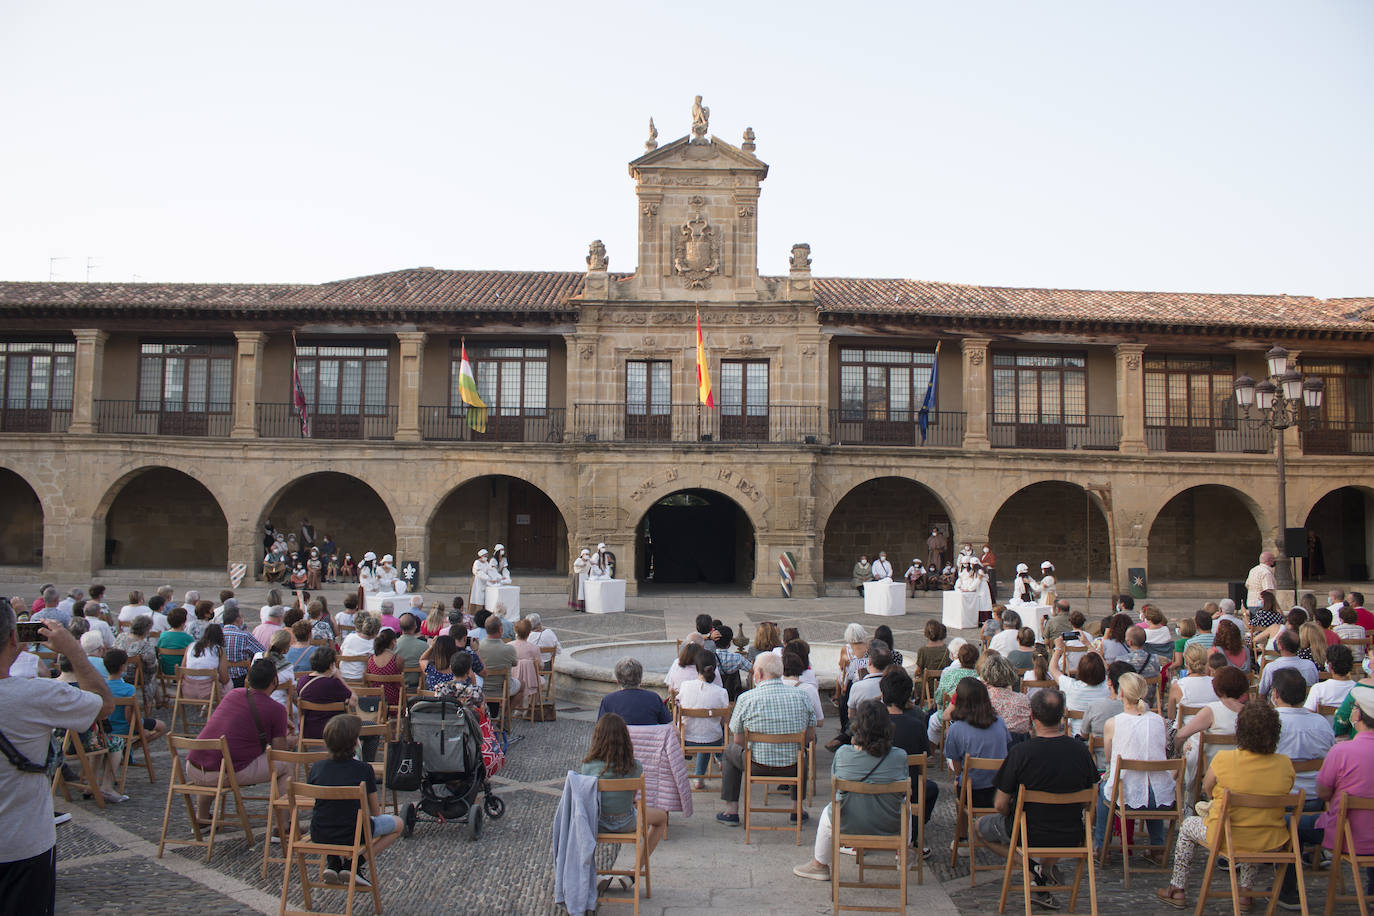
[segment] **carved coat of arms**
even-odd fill
[[[707,221],[704,215],[696,214],[680,227],[676,235],[673,251],[673,267],[687,289],[709,287],[710,277],[718,273],[720,265],[720,245],[718,233]]]

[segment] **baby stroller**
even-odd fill
[[[403,725],[403,737],[422,746],[419,804],[411,809],[411,822],[406,825],[408,831],[413,830],[414,822],[423,818],[439,824],[455,821],[467,824],[472,840],[479,839],[482,834],[484,813],[494,819],[503,816],[505,806],[503,800],[493,794],[481,752],[482,736],[477,718],[460,700],[446,697],[434,698],[413,698],[408,704]]]

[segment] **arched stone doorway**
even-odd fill
[[[111,500],[104,521],[104,566],[110,568],[164,569],[224,569],[228,561],[228,523],[222,508],[206,486],[183,472],[165,467],[152,467],[137,472],[125,481]]]
[[[315,532],[317,541],[323,541],[326,535],[332,536],[340,557],[349,552],[357,563],[369,549],[380,557],[396,551],[396,528],[394,520],[384,501],[371,486],[353,475],[328,471],[308,474],[289,483],[269,502],[254,534],[255,560],[260,563],[263,555],[262,534],[264,523],[270,520],[282,534],[299,533],[303,521],[308,519]]]
[[[7,469],[0,468],[0,501],[6,509],[0,515],[0,565],[20,566],[41,565],[42,560],[44,515],[40,499],[28,482],[18,474]]]
[[[750,587],[754,579],[755,551],[754,527],[743,509],[733,499],[711,490],[687,489],[671,493],[659,499],[647,510],[636,529],[636,577],[640,586],[705,584]]]
[[[1104,580],[1109,577],[1111,561],[1108,522],[1098,502],[1080,486],[1063,481],[1044,481],[1022,488],[1006,500],[998,510],[990,526],[989,539],[998,558],[997,568],[1000,581],[1009,582],[1018,563],[1025,563],[1036,573],[1045,559],[1053,562],[1059,580],[1085,578],[1089,571],[1094,579]],[[982,545],[974,545],[976,554]]]
[[[1253,566],[1261,549],[1261,534],[1254,515],[1238,492],[1224,485],[1201,485],[1184,490],[1170,499],[1156,516],[1150,528],[1148,551],[1148,571],[1151,582],[1172,579],[1242,579],[1249,568]]]
[[[1374,496],[1368,488],[1347,486],[1329,492],[1319,500],[1309,513],[1305,522],[1308,533],[1308,556],[1303,562],[1303,580],[1329,581],[1338,584],[1368,581],[1374,537],[1371,525],[1374,520]]]
[[[471,480],[454,489],[440,504],[430,521],[428,534],[430,570],[435,575],[469,575],[478,548],[492,549],[497,542],[505,545],[513,569],[550,573],[564,573],[567,569],[567,528],[563,516],[548,495],[535,485],[511,476],[491,475]]]
[[[928,554],[927,541],[933,526],[938,526],[953,545],[955,536],[948,509],[933,491],[916,481],[900,477],[880,477],[856,485],[838,502],[825,523],[823,573],[829,579],[847,579],[861,553],[872,559],[884,549],[897,577],[902,576],[912,559],[918,557],[925,563]],[[952,558],[958,549],[947,549],[946,558]]]

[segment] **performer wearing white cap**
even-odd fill
[[[1030,576],[1027,564],[1019,563],[1016,568],[1016,574],[1010,606],[1017,607],[1025,605],[1036,605],[1040,603],[1039,598],[1042,592],[1042,587],[1040,583]]]
[[[607,546],[603,541],[597,545],[597,549],[595,557],[597,564],[603,572],[604,578],[612,579],[615,577],[616,559],[615,555],[607,549]]]
[[[917,589],[924,587],[928,589],[926,570],[920,558],[914,558],[903,576],[908,584],[909,596],[915,598]]]
[[[496,584],[511,584],[511,578],[506,549],[503,544],[497,543],[494,548],[490,564],[496,575]]]
[[[397,571],[394,567],[394,559],[391,554],[387,554],[382,557],[380,565],[376,572],[376,579],[379,593],[401,594],[407,590],[408,584],[404,579],[399,577]]]
[[[376,562],[377,558],[375,552],[369,551],[364,554],[358,569],[358,579],[360,586],[365,594],[375,594],[379,593]]]
[[[1054,575],[1055,569],[1052,563],[1047,560],[1041,563],[1042,578],[1041,583],[1041,596],[1040,603],[1053,607],[1057,601],[1056,580]]]
[[[591,551],[587,548],[582,548],[579,555],[573,562],[570,578],[569,607],[577,611],[585,611],[585,584],[587,580],[592,562]]]
[[[484,608],[485,596],[485,590],[488,583],[487,571],[489,566],[488,559],[489,553],[486,548],[480,548],[477,554],[477,558],[472,565],[472,580],[469,599],[469,610]]]

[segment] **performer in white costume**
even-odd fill
[[[570,577],[569,596],[569,608],[579,611],[585,611],[585,584],[587,580],[591,563],[591,551],[587,548],[583,548],[578,557],[574,560]]]
[[[511,585],[511,577],[506,549],[503,544],[497,543],[494,548],[490,563],[497,576],[497,584]]]
[[[891,563],[887,560],[885,551],[880,551],[878,558],[871,564],[871,577],[873,581],[891,581],[893,572]]]
[[[605,578],[611,579],[615,578],[616,559],[615,555],[607,549],[607,545],[603,542],[598,544],[595,556],[595,560],[602,571]]]
[[[392,555],[388,554],[382,557],[381,563],[376,572],[377,594],[402,594],[406,592],[409,583],[399,576],[397,570],[393,567],[394,559]]]
[[[1016,566],[1016,576],[1014,581],[1012,598],[1009,604],[1010,607],[1034,606],[1040,604],[1039,599],[1043,589],[1040,583],[1030,576],[1027,564],[1021,563]]]
[[[971,544],[964,544],[956,561],[957,577],[955,587],[957,591],[976,593],[978,597],[978,609],[980,613],[991,610],[992,603],[987,581],[981,564],[973,554]]]
[[[1041,599],[1039,603],[1053,607],[1057,600],[1056,581],[1054,574],[1055,569],[1052,563],[1047,560],[1041,563],[1042,578],[1041,583]]]
[[[485,590],[488,583],[489,553],[486,548],[482,548],[477,552],[477,557],[472,566],[472,578],[469,599],[469,610],[485,608]]]
[[[379,594],[380,590],[378,583],[377,566],[377,558],[375,552],[369,551],[364,554],[358,569],[358,581],[365,595]]]

